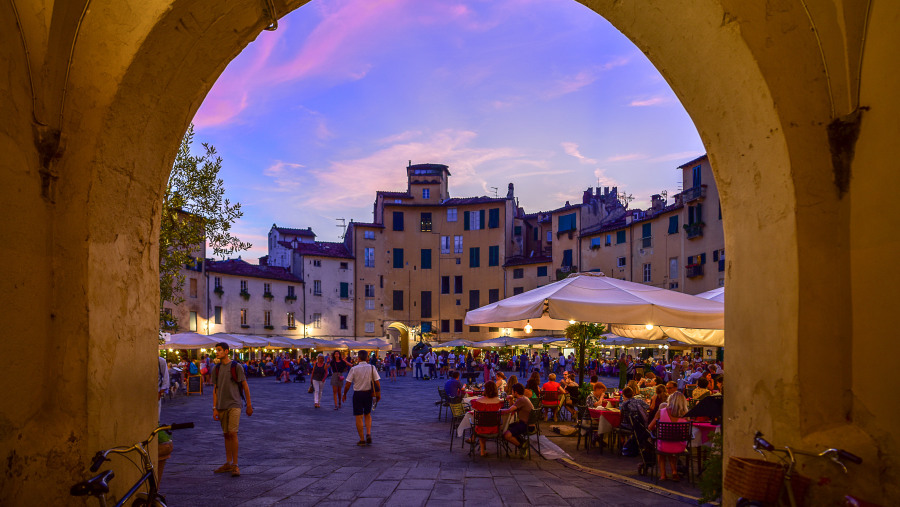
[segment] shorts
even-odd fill
[[[527,423],[523,421],[516,421],[509,424],[508,430],[512,435],[518,439],[522,435],[527,434],[528,427]]]
[[[218,411],[220,424],[224,433],[236,433],[238,432],[241,409],[239,408],[230,408]]]
[[[373,400],[373,391],[354,391],[352,400],[353,414],[355,416],[366,415],[371,413]]]

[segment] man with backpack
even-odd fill
[[[246,414],[251,417],[253,410],[244,368],[229,358],[229,346],[226,342],[216,343],[216,355],[219,362],[213,370],[214,394],[213,419],[220,422],[224,436],[227,462],[213,472],[216,473],[230,473],[234,477],[240,476],[240,471],[238,465],[238,431],[242,400],[246,401]]]

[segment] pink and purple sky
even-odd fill
[[[632,207],[647,207],[652,194],[667,190],[670,196],[681,189],[679,165],[705,152],[693,123],[662,76],[630,41],[597,14],[572,0],[315,0],[280,19],[277,32],[264,32],[226,68],[194,118],[197,142],[213,143],[224,160],[222,173],[229,197],[242,203],[244,216],[233,228],[238,237],[255,245],[241,256],[252,262],[266,252],[266,236],[272,224],[300,228],[311,226],[321,241],[340,241],[337,218],[371,221],[375,190],[406,190],[405,169],[408,162],[449,164],[451,197],[502,194],[511,181],[526,213],[553,209],[578,200],[588,186],[616,186],[635,197]]]

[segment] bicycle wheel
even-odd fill
[[[135,499],[130,506],[135,507],[167,507],[163,496],[156,494],[151,501],[147,493],[142,492],[137,494]]]

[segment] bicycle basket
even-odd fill
[[[767,502],[775,502],[779,495],[783,480],[784,468],[780,465],[763,460],[737,457],[730,457],[725,475],[724,487],[729,490],[745,498]]]

